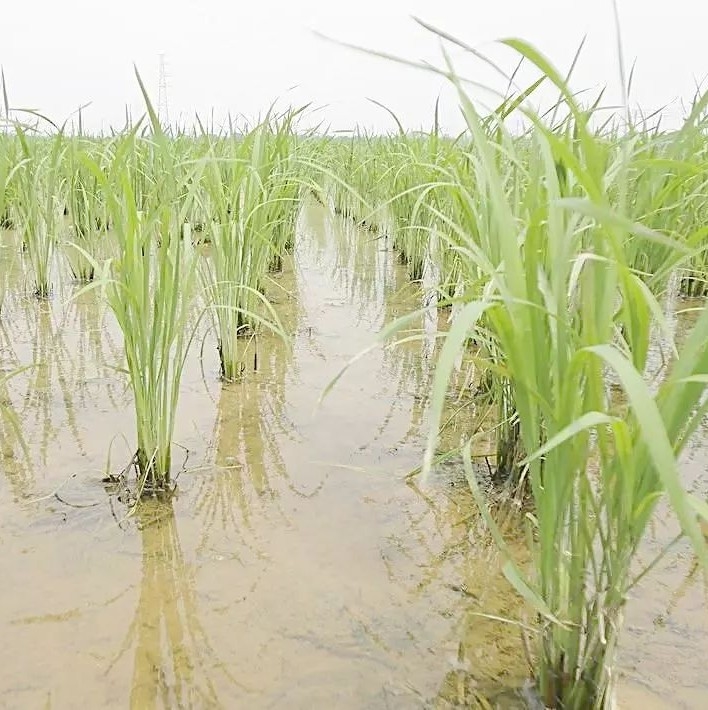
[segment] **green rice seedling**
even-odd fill
[[[334,214],[347,219],[355,220],[368,210],[368,205],[353,188],[354,178],[360,168],[362,157],[358,149],[360,142],[355,134],[348,139],[339,137],[332,140],[329,149],[329,168],[337,177],[337,181],[330,181],[328,185],[329,202],[331,203]]]
[[[631,146],[631,159],[626,176],[629,194],[627,209],[631,218],[686,245],[694,255],[690,256],[663,243],[638,244],[636,240],[627,243],[629,264],[636,269],[653,292],[660,294],[679,265],[685,270],[688,280],[683,281],[683,287],[690,285],[692,276],[705,274],[705,238],[708,233],[704,227],[708,211],[706,172],[707,148],[698,114],[692,110],[681,130],[665,132],[642,130],[633,126],[629,136],[613,135],[609,137],[616,146]],[[610,190],[614,189],[611,179],[607,184]],[[615,146],[615,155],[621,150]]]
[[[339,196],[348,204],[345,214],[362,230],[376,232],[384,228],[386,211],[381,208],[389,202],[390,194],[386,193],[387,184],[382,178],[382,173],[390,170],[385,161],[387,157],[383,149],[387,139],[360,133],[353,137],[348,169],[340,172],[342,182],[339,187]]]
[[[62,210],[62,199],[64,188],[62,162],[65,150],[65,137],[60,129],[54,136],[46,139],[28,135],[19,122],[15,127],[22,149],[22,161],[17,172],[17,207],[24,244],[33,272],[35,284],[35,295],[39,298],[48,298],[52,290],[51,275]]]
[[[296,223],[301,201],[300,197],[304,183],[301,177],[302,168],[299,159],[299,146],[294,130],[297,119],[307,107],[291,110],[271,121],[272,129],[268,136],[267,158],[268,162],[267,177],[263,182],[265,191],[262,209],[266,212],[262,220],[271,232],[271,240],[273,252],[269,265],[270,271],[281,271],[283,266],[283,256],[293,250]]]
[[[389,160],[394,169],[390,177],[392,195],[388,201],[393,217],[393,247],[398,253],[400,262],[406,266],[411,280],[421,281],[425,267],[434,247],[437,222],[432,211],[427,207],[437,199],[436,193],[430,191],[429,184],[438,178],[438,163],[441,158],[439,137],[434,133],[426,139],[421,136],[401,136],[390,147]]]
[[[101,257],[102,238],[109,225],[107,210],[97,178],[86,168],[81,159],[81,154],[101,150],[101,146],[81,138],[75,138],[68,143],[66,160],[68,193],[68,211],[72,229],[70,243],[81,248],[70,248],[65,251],[72,277],[81,282],[90,282],[94,277],[94,262]]]
[[[369,201],[376,198],[377,192],[371,188],[376,185],[372,157],[362,155],[362,142],[353,138],[345,139],[341,137],[323,138],[310,136],[305,140],[301,140],[298,147],[297,171],[300,177],[301,192],[328,209],[335,218],[343,220],[360,229],[359,234],[380,232],[383,214]],[[372,142],[367,136],[365,144],[371,146]]]
[[[1,234],[3,230],[12,230],[16,222],[12,216],[13,196],[13,177],[17,171],[20,162],[16,154],[16,142],[11,135],[0,133],[0,240],[0,248],[3,252],[12,248],[11,239],[5,239],[6,235]],[[7,286],[8,272],[12,263],[12,259],[6,259],[3,254],[0,258],[0,313],[3,307]]]
[[[21,162],[19,151],[19,143],[13,135],[8,133],[0,133],[0,230],[11,230],[15,228],[17,220],[15,214],[17,182],[13,178],[19,167]]]
[[[211,204],[209,196],[202,183],[201,173],[199,176],[189,177],[187,181],[188,187],[194,190],[195,198],[190,201],[186,222],[195,244],[208,242],[207,224],[214,218],[214,210]],[[203,159],[210,151],[212,138],[206,135],[198,135],[192,136],[181,135],[172,142],[176,153],[181,155],[183,164],[187,167],[191,161]],[[226,139],[222,136],[218,136],[218,142]],[[198,184],[193,184],[196,179]]]
[[[210,250],[200,269],[207,303],[217,337],[222,377],[229,382],[235,380],[241,371],[238,340],[261,325],[277,332],[281,330],[275,313],[263,292],[265,280],[274,258],[282,254],[274,236],[278,232],[282,250],[288,237],[286,225],[292,224],[291,212],[295,209],[290,182],[295,178],[283,163],[288,141],[288,129],[272,135],[268,120],[237,141],[229,141],[225,145],[213,144],[204,168],[203,186],[210,204],[215,213],[207,228]],[[224,147],[227,154],[218,152]]]
[[[161,493],[169,490],[172,470],[171,446],[179,397],[181,376],[194,329],[190,327],[197,275],[197,256],[189,239],[182,239],[182,227],[193,195],[177,176],[185,173],[175,161],[168,138],[164,135],[138,75],[150,116],[153,133],[148,137],[137,137],[138,125],[130,132],[114,139],[110,148],[112,156],[107,171],[85,154],[82,161],[97,180],[104,195],[113,233],[118,245],[117,256],[106,262],[99,281],[123,335],[127,369],[133,393],[137,430],[137,448],[132,462],[137,472],[140,493]],[[145,179],[136,180],[132,170],[149,161],[151,168]],[[135,194],[135,185],[141,185],[142,195]]]

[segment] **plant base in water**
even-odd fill
[[[496,469],[494,479],[496,483],[510,483],[515,486],[519,481],[519,475],[520,471],[519,464],[525,457],[521,439],[520,425],[518,419],[514,419],[513,421],[499,428],[497,443]]]
[[[281,273],[283,270],[283,257],[279,254],[275,254],[271,259],[269,266],[269,271],[273,273]]]
[[[102,479],[108,493],[116,497],[118,501],[130,507],[135,506],[140,500],[149,499],[157,499],[161,501],[169,501],[175,493],[176,486],[171,482],[169,474],[161,477],[156,476],[155,456],[149,459],[139,449],[120,473],[116,474],[110,473]]]
[[[143,495],[153,495],[157,492],[163,492],[169,490],[170,486],[170,455],[169,451],[164,455],[161,456],[157,451],[150,456],[142,449],[138,449],[134,458],[139,484]]]
[[[237,350],[236,346],[231,348],[234,354],[230,357],[226,358],[224,352],[221,342],[217,347],[220,365],[220,378],[226,382],[233,382],[239,380],[243,374],[246,368],[245,363],[236,354]],[[242,340],[253,335],[253,330],[248,324],[244,324],[238,327],[236,335],[236,340]]]
[[[408,264],[409,275],[412,281],[422,281],[423,277],[423,273],[424,267],[422,262],[418,260],[411,260]]]
[[[708,295],[708,280],[698,274],[690,274],[681,279],[680,286],[680,291],[681,295],[691,298],[699,298]]]

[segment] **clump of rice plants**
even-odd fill
[[[139,124],[129,133],[117,137],[107,149],[111,155],[106,172],[94,159],[83,158],[104,194],[118,253],[106,262],[99,281],[123,334],[128,374],[133,392],[137,430],[137,447],[132,463],[137,473],[140,493],[161,493],[169,490],[172,471],[171,447],[183,368],[194,330],[190,325],[197,275],[197,256],[189,239],[182,239],[182,226],[193,195],[177,177],[185,172],[176,163],[167,137],[163,133],[141,82],[153,130],[152,136],[138,137]],[[151,155],[152,167],[145,180],[140,178],[141,194],[135,193],[136,177],[132,174],[137,156]]]
[[[96,148],[93,142],[78,138],[69,141],[67,152],[67,161],[68,214],[71,224],[71,245],[66,251],[66,256],[73,278],[81,282],[90,282],[94,277],[94,263],[101,255],[100,247],[103,235],[110,225],[98,179],[82,162],[82,155],[90,155],[95,150],[101,151],[100,143]],[[100,165],[100,154],[98,160],[99,167],[103,169]]]
[[[268,269],[273,272],[282,271],[284,255],[293,251],[296,224],[302,187],[301,169],[297,141],[293,130],[297,116],[305,109],[299,109],[287,112],[273,121],[274,129],[269,139],[268,155],[269,167],[264,182],[263,221],[271,233],[272,252]]]
[[[419,135],[398,137],[388,147],[388,159],[392,168],[390,175],[392,195],[389,201],[393,219],[393,247],[397,252],[400,263],[406,266],[411,280],[422,281],[424,269],[434,241],[435,220],[432,211],[424,206],[427,201],[434,200],[434,196],[428,193],[428,185],[436,175],[436,164],[438,156],[438,136],[434,134],[426,139]]]
[[[340,137],[332,138],[327,147],[327,166],[323,165],[326,182],[326,202],[336,216],[357,222],[370,212],[369,204],[358,189],[364,184],[366,193],[371,190],[374,182],[366,179],[371,174],[368,165],[370,157],[363,148],[362,138],[358,133],[348,138]]]
[[[52,289],[51,275],[62,212],[62,198],[64,191],[62,163],[66,147],[63,132],[57,128],[55,135],[47,138],[28,134],[25,127],[16,122],[15,126],[22,150],[22,159],[17,172],[17,209],[23,243],[31,265],[34,278],[35,295],[43,300],[50,296]]]
[[[294,219],[297,178],[288,154],[292,146],[291,121],[287,119],[272,130],[271,121],[267,119],[237,141],[214,142],[204,166],[202,186],[214,215],[204,229],[211,247],[200,269],[207,304],[217,337],[222,377],[229,382],[235,380],[240,374],[239,339],[261,325],[276,331],[280,330],[276,314],[264,294],[265,280],[270,269],[274,268],[291,238],[289,230],[294,227]]]
[[[616,155],[623,149],[632,155],[626,177],[628,197],[627,208],[629,216],[644,225],[669,236],[686,247],[686,251],[678,252],[669,245],[659,242],[644,244],[631,243],[627,245],[630,262],[655,293],[663,289],[680,264],[680,289],[686,296],[703,296],[706,292],[707,263],[705,240],[705,225],[708,214],[708,200],[706,196],[706,174],[708,155],[705,143],[707,95],[696,94],[682,126],[676,130],[660,130],[660,118],[655,120],[655,125],[648,125],[648,119],[629,117],[629,127],[621,130],[617,126],[607,133],[606,140],[614,149]],[[612,181],[608,181],[609,190],[617,190]]]
[[[0,133],[0,231],[13,229],[14,221],[11,215],[12,193],[12,178],[17,169],[18,162],[14,153],[15,143],[10,136]],[[0,313],[3,307],[7,286],[7,272],[8,264],[4,257],[0,262]],[[0,251],[9,247],[6,243],[0,243]]]

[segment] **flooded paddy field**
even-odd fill
[[[0,478],[0,708],[137,708],[522,708],[534,705],[526,684],[531,672],[519,628],[503,620],[528,622],[528,610],[500,573],[501,557],[484,526],[457,460],[439,465],[425,486],[408,474],[420,465],[427,433],[428,402],[439,331],[447,328],[447,312],[428,312],[413,326],[428,335],[392,349],[376,348],[357,361],[320,403],[326,385],[393,319],[422,305],[424,291],[409,282],[385,241],[358,232],[371,246],[344,256],[335,233],[352,228],[320,206],[309,206],[300,216],[294,254],[267,287],[291,343],[263,333],[245,344],[243,377],[235,383],[221,383],[215,341],[205,325],[199,325],[182,381],[174,454],[181,462],[176,495],[169,501],[149,500],[132,515],[122,492],[101,479],[129,463],[134,426],[131,392],[122,368],[122,336],[96,290],[78,295],[66,281],[48,302],[36,301],[24,286],[22,261],[14,261],[2,322],[2,368],[36,363],[3,385]],[[628,604],[620,656],[620,708],[698,708],[707,706],[708,621],[701,575],[687,543],[681,542],[639,585]],[[694,492],[707,495],[708,433],[703,425],[682,457],[683,482]],[[660,509],[641,551],[647,561],[679,531],[668,511]],[[443,447],[456,448],[474,425],[451,396]],[[526,553],[522,533],[512,518],[504,530],[522,564]],[[677,329],[691,322],[690,301],[677,303]],[[368,259],[366,270],[352,259]]]

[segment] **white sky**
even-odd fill
[[[313,31],[341,40],[417,60],[442,63],[438,40],[411,20],[414,14],[483,51],[506,57],[506,68],[514,67],[509,54],[500,55],[492,40],[513,35],[531,41],[565,72],[584,34],[589,37],[572,84],[575,89],[596,89],[607,83],[616,89],[608,100],[617,100],[618,70],[611,0],[360,0],[348,3],[334,0],[115,0],[111,3],[99,0],[0,0],[0,63],[4,68],[11,106],[38,108],[56,120],[63,120],[82,103],[91,102],[83,121],[94,130],[122,124],[126,103],[132,105],[134,117],[143,112],[132,67],[136,62],[156,104],[159,53],[164,51],[168,67],[170,119],[194,114],[224,116],[227,111],[254,117],[277,98],[283,106],[311,101],[322,109],[316,115],[335,129],[348,129],[357,124],[378,130],[394,128],[389,116],[365,100],[368,96],[389,105],[410,129],[431,126],[435,97],[442,92],[442,118],[449,131],[460,125],[454,95],[439,77],[349,50],[318,38]],[[708,0],[619,0],[626,63],[638,60],[632,99],[648,111],[693,94],[696,82],[708,76],[708,58],[705,36],[708,25]],[[460,72],[486,83],[493,78],[477,61],[471,62],[455,51]],[[671,114],[678,115],[680,107],[674,102]]]

